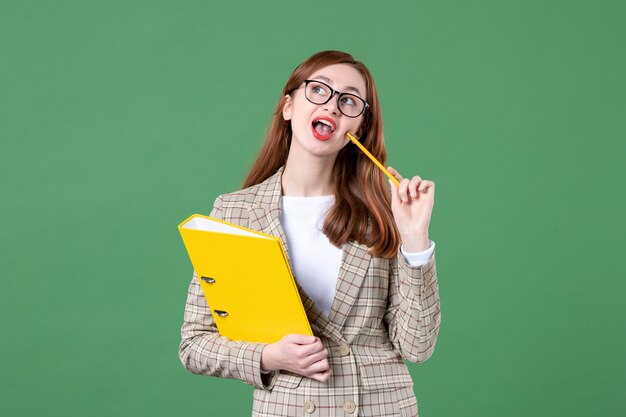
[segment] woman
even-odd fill
[[[440,311],[433,242],[427,236],[434,200],[435,183],[418,177],[404,178],[393,168],[388,169],[400,182],[399,188],[390,180],[388,188],[382,173],[346,136],[346,132],[354,133],[376,158],[384,163],[386,159],[380,107],[374,81],[367,67],[348,54],[337,51],[323,51],[312,56],[294,70],[287,82],[277,106],[266,140],[241,190],[217,197],[211,216],[281,237],[286,248],[309,320],[315,336],[287,335],[277,343],[267,344],[231,341],[219,335],[195,275],[189,289],[179,353],[184,366],[193,373],[240,379],[255,387],[253,409],[254,416],[336,415],[383,416],[413,416],[418,414],[412,380],[403,359],[418,363],[427,360],[434,350],[440,322]]]

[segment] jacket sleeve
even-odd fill
[[[179,357],[186,369],[195,374],[214,376],[225,378],[239,379],[260,389],[267,389],[271,388],[268,381],[274,379],[273,374],[266,374],[262,376],[260,367],[262,350],[266,345],[262,343],[256,343],[232,341],[225,337],[220,336],[195,273],[189,286],[184,315],[184,320],[181,331],[181,342],[179,346]],[[217,197],[211,216],[219,219],[223,218],[221,203],[221,197]]]
[[[426,361],[432,354],[437,340],[441,320],[440,305],[436,267],[435,252],[426,264],[415,267],[411,267],[399,250],[397,257],[390,260],[389,300],[385,318],[388,328],[390,338],[394,346],[401,354],[404,359],[417,363]]]

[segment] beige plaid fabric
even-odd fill
[[[366,246],[351,242],[344,245],[335,298],[328,319],[300,287],[300,292],[312,329],[328,350],[332,376],[324,383],[284,371],[262,376],[260,370],[261,353],[265,344],[231,341],[219,335],[195,274],[189,287],[179,352],[183,365],[192,373],[238,379],[255,386],[252,416],[416,416],[418,411],[412,380],[403,359],[421,363],[432,355],[440,326],[440,306],[434,254],[426,265],[411,268],[400,252],[394,260],[368,255]],[[264,182],[243,190],[218,197],[211,215],[224,220],[286,239],[279,220],[282,168]]]

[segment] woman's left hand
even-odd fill
[[[395,221],[401,236],[402,241],[404,248],[407,252],[419,252],[428,249],[429,245],[428,233],[428,229],[434,204],[435,185],[433,181],[426,180],[422,180],[420,176],[415,176],[410,179],[402,177],[395,169],[388,167],[388,171],[401,183],[399,188],[393,181],[389,180],[391,187],[391,206]]]

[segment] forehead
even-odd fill
[[[361,73],[352,66],[348,64],[334,64],[322,68],[314,72],[309,78],[314,79],[319,79],[329,83],[335,90],[344,91],[350,87],[358,90],[359,95],[363,97],[366,93],[365,80]]]

